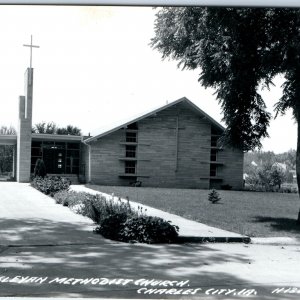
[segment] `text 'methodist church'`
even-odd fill
[[[78,178],[80,182],[87,182],[105,185],[121,185],[128,186],[135,182],[140,182],[143,187],[196,188],[217,188],[228,185],[235,189],[243,188],[243,152],[237,149],[219,147],[217,141],[224,128],[217,122],[186,98],[182,98],[150,112],[139,116],[127,122],[101,132],[92,137],[50,134],[38,134],[32,133],[33,68],[29,67],[25,73],[25,95],[19,97],[19,123],[16,136],[0,136],[3,144],[15,144],[14,176],[17,182],[29,182],[37,159],[42,158],[45,162],[47,174],[57,174],[72,178]]]

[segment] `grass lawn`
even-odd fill
[[[124,198],[128,196],[130,200],[150,206],[193,220],[212,226],[254,237],[279,237],[283,236],[300,237],[300,226],[295,224],[300,204],[298,194],[269,193],[263,192],[233,191],[218,191],[222,199],[219,203],[213,204],[208,201],[208,190],[176,189],[109,186],[86,185],[88,187],[106,193]]]

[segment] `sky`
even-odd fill
[[[33,50],[34,85],[33,98],[33,124],[44,121],[49,122],[54,121],[59,127],[71,124],[80,128],[85,135],[97,133],[97,129],[121,122],[131,116],[135,116],[185,96],[217,121],[226,126],[222,119],[222,112],[212,89],[204,89],[197,80],[201,70],[183,71],[177,67],[177,62],[170,60],[161,60],[161,54],[151,48],[149,44],[154,34],[154,23],[156,10],[149,7],[53,6],[31,6],[0,6],[1,45],[0,52],[0,78],[1,82],[0,111],[0,125],[13,126],[17,129],[18,119],[18,100],[20,95],[24,95],[24,73],[29,64],[29,48],[22,46],[30,43],[30,36],[33,35],[33,44],[41,47]],[[262,141],[263,146],[262,150],[280,153],[296,147],[297,128],[290,111],[285,115],[271,121],[269,132],[270,137]],[[282,93],[281,86],[284,81],[280,76],[274,79],[275,87],[261,91],[270,112]]]

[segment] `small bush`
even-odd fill
[[[57,204],[62,204],[63,206],[67,206],[71,207],[76,205],[81,204],[82,200],[87,193],[71,191],[66,190],[62,190],[54,194],[54,198]]]
[[[32,180],[31,185],[33,187],[45,194],[53,197],[55,193],[56,193],[63,190],[68,190],[70,185],[70,180],[68,179],[57,176],[55,176],[49,177],[47,176],[43,178],[41,177],[36,177]]]
[[[142,215],[137,217],[127,219],[124,225],[124,227],[121,233],[121,239],[124,241],[134,241],[144,243],[168,243],[173,242],[177,239],[179,227],[169,224],[171,223],[162,219],[163,218]]]
[[[212,189],[212,190],[208,195],[208,201],[212,202],[213,204],[219,202],[221,199],[221,197],[220,197],[218,192],[214,189]]]
[[[100,233],[103,237],[108,238],[114,240],[125,241],[123,238],[124,225],[128,217],[128,215],[124,212],[120,213],[116,212],[109,215],[104,218],[100,221],[100,226],[96,227],[95,231],[96,233]]]
[[[121,201],[115,202],[111,199],[107,199],[107,198],[103,196],[98,194],[94,195],[89,194],[89,196],[85,197],[82,202],[82,206],[80,210],[80,213],[92,219],[96,224],[101,224],[104,219],[112,215],[119,214],[125,214],[129,216],[133,216],[138,214],[130,207],[129,201],[126,203]]]

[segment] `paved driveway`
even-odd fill
[[[110,241],[92,233],[93,223],[88,219],[73,213],[67,208],[55,204],[53,199],[43,195],[26,184],[10,183],[0,183],[0,297],[91,297],[136,298],[140,299],[155,298],[187,299],[193,297],[207,299],[243,299],[247,298],[271,300],[276,299],[299,299],[300,289],[299,264],[300,258],[300,244],[289,245],[251,244],[207,244],[161,245],[129,244]]]

